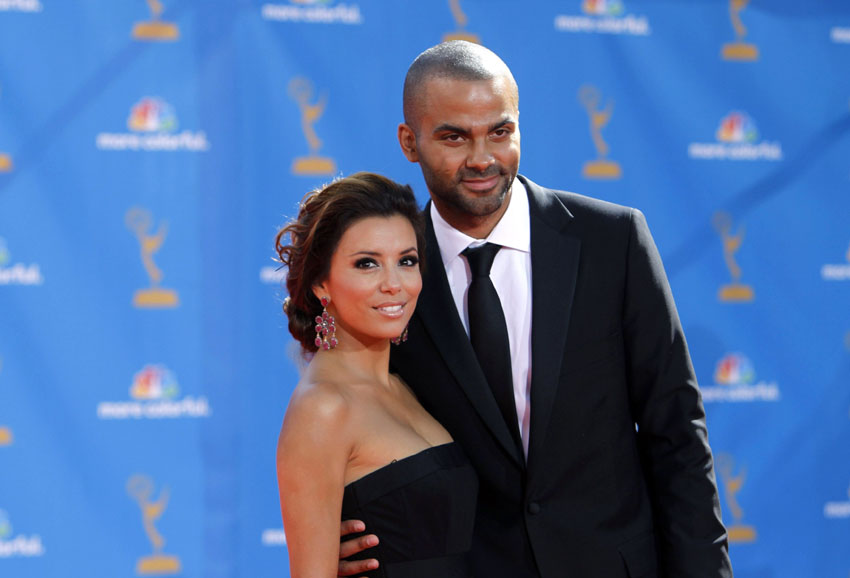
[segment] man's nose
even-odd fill
[[[494,158],[485,139],[474,143],[466,161],[467,167],[480,171],[484,170],[494,163]]]

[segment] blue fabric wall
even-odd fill
[[[412,184],[423,203],[428,196],[418,169],[402,157],[394,134],[401,117],[401,87],[406,68],[420,51],[450,36],[474,38],[503,56],[519,82],[523,155],[520,171],[539,183],[637,207],[645,212],[666,265],[704,395],[735,574],[745,577],[847,576],[850,571],[850,52],[850,6],[846,2],[625,0],[409,2],[306,0],[123,0],[0,0],[0,577],[121,576],[160,574],[218,577],[287,576],[287,559],[273,466],[277,431],[297,375],[295,352],[279,305],[283,297],[273,257],[273,236],[307,191],[340,174],[370,169]]]

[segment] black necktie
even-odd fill
[[[489,275],[493,261],[501,246],[493,243],[487,243],[477,247],[469,247],[463,251],[471,270],[472,278],[467,297],[469,320],[470,340],[481,367],[503,416],[514,438],[521,447],[513,389],[509,340],[505,318],[499,297]]]

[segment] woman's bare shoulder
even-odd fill
[[[339,383],[332,380],[301,381],[294,391],[290,399],[286,410],[285,421],[297,424],[311,425],[319,428],[330,427],[337,428],[345,422],[350,415],[353,401],[349,392]]]

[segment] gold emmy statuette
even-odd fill
[[[4,153],[0,153],[0,173],[5,172],[10,172],[13,167],[12,159],[9,155]]]
[[[13,438],[12,432],[10,428],[4,426],[0,426],[0,446],[4,446],[11,445]]]
[[[153,483],[149,477],[137,474],[131,477],[127,483],[128,494],[136,500],[141,510],[145,531],[154,551],[151,555],[140,557],[135,568],[138,575],[151,575],[174,574],[180,572],[181,564],[178,557],[161,553],[166,541],[155,527],[153,523],[161,517],[166,508],[169,496],[167,487],[161,489],[159,498],[154,503],[150,499],[153,493]]]
[[[333,159],[317,155],[322,143],[316,134],[313,125],[323,114],[327,101],[326,95],[323,94],[319,100],[312,104],[309,103],[313,95],[313,86],[309,79],[301,77],[296,77],[289,83],[289,94],[298,104],[301,111],[302,121],[302,130],[307,141],[311,152],[309,156],[296,158],[292,167],[292,173],[299,175],[324,175],[336,173],[336,165]]]
[[[176,307],[179,302],[178,296],[176,291],[159,287],[163,274],[153,261],[152,256],[161,248],[168,230],[165,222],[161,223],[159,229],[155,235],[148,234],[151,229],[151,216],[148,210],[140,208],[130,208],[125,217],[125,221],[128,228],[135,233],[140,246],[142,262],[150,280],[151,287],[146,289],[139,289],[134,293],[133,302],[134,306],[142,308],[165,308]]]
[[[450,8],[457,27],[456,32],[446,33],[443,37],[443,41],[462,40],[480,44],[480,39],[477,35],[469,33],[464,30],[468,22],[468,18],[460,6],[460,0],[449,0]]]
[[[734,524],[727,526],[728,537],[730,542],[744,543],[755,542],[757,535],[756,529],[752,526],[740,524],[744,514],[737,500],[737,494],[743,485],[746,478],[746,468],[741,469],[737,475],[733,477],[734,460],[730,454],[719,454],[716,460],[716,465],[722,481],[727,505],[734,519]]]
[[[587,179],[618,179],[623,175],[620,166],[617,162],[606,159],[609,148],[601,135],[601,130],[609,123],[613,110],[613,103],[610,99],[604,111],[599,109],[600,96],[597,87],[586,85],[579,89],[579,99],[586,109],[590,122],[590,131],[597,154],[597,160],[584,162],[582,174]]]
[[[742,272],[735,260],[734,255],[739,249],[743,241],[744,233],[744,227],[740,225],[736,234],[731,234],[732,224],[731,218],[727,213],[717,212],[712,220],[715,228],[722,238],[725,262],[732,278],[732,282],[721,287],[718,293],[719,300],[726,302],[748,302],[754,300],[754,291],[751,286],[739,283]]]
[[[748,61],[754,61],[758,59],[759,53],[757,46],[743,41],[747,34],[747,30],[740,18],[740,13],[746,6],[750,0],[730,0],[729,6],[730,16],[735,32],[737,38],[736,42],[723,44],[722,56],[725,60]]]
[[[147,0],[152,16],[151,21],[139,22],[133,26],[132,37],[142,40],[166,40],[170,41],[179,39],[179,30],[175,23],[161,22],[159,18],[163,10],[162,3],[157,0]]]

